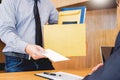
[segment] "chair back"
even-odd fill
[[[103,63],[108,59],[113,52],[113,48],[115,47],[112,46],[101,46],[100,49],[100,53]]]

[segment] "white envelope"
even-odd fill
[[[42,54],[44,55],[48,58],[54,62],[62,61],[69,60],[70,60],[70,59],[54,51],[50,49],[46,49],[44,53]]]

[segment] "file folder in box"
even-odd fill
[[[80,22],[80,20],[81,10],[72,10],[70,11],[60,11],[59,13],[58,24],[67,24],[69,21],[69,25],[70,23],[73,24],[79,24]]]

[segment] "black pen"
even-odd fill
[[[60,77],[62,75],[58,75],[54,73],[47,72],[43,72],[43,74],[55,76],[59,76]]]

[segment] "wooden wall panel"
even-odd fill
[[[88,1],[90,0],[53,0],[51,1],[55,4],[56,8],[58,8],[70,5],[76,4]]]
[[[117,27],[119,31],[120,29],[120,3],[119,1],[119,6],[117,8]]]
[[[106,9],[104,10],[100,10],[88,11],[87,14],[86,18],[87,30],[87,35],[88,49],[88,53],[86,54],[90,55],[87,57],[90,58],[89,62],[90,67],[94,66],[99,63],[101,62],[100,53],[100,46],[102,45],[113,46],[115,41],[116,35],[118,31],[114,29],[116,29],[116,9]]]
[[[70,59],[72,60],[63,62],[55,63],[54,62],[54,66],[57,68],[55,69],[77,69],[90,68],[96,65],[101,62],[100,51],[100,46],[104,45],[107,46],[114,46],[115,39],[118,32],[119,31],[116,26],[116,9],[105,9],[103,10],[95,10],[87,11],[86,18],[86,23],[87,27],[86,25],[87,39],[87,56],[85,57],[70,57]]]

